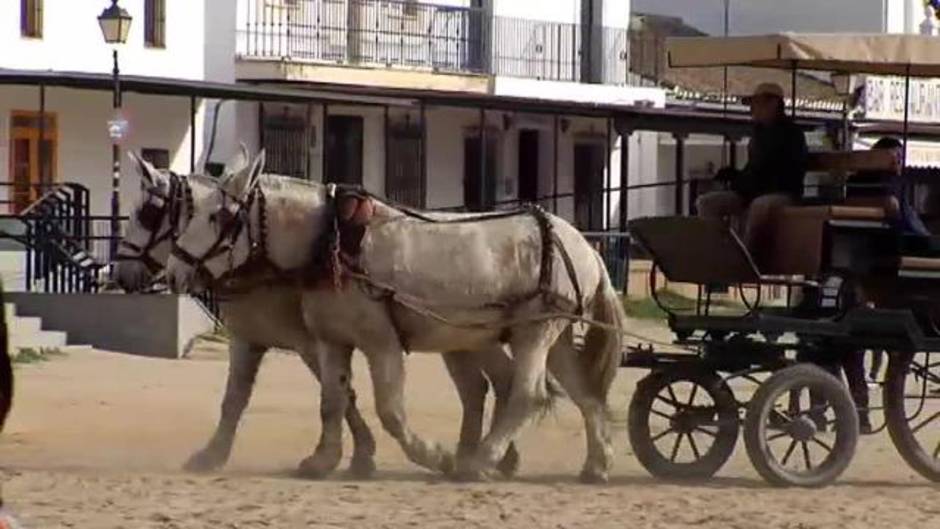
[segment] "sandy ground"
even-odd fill
[[[787,529],[827,528],[936,527],[940,524],[940,493],[908,469],[894,450],[886,434],[864,438],[852,467],[837,485],[820,491],[771,489],[763,484],[749,465],[742,444],[718,478],[705,485],[678,485],[652,480],[632,457],[623,422],[631,389],[642,372],[622,371],[614,390],[616,464],[609,486],[584,486],[575,482],[584,452],[579,415],[565,402],[543,423],[529,427],[521,440],[522,468],[514,481],[467,485],[447,482],[408,463],[375,418],[363,362],[357,358],[356,373],[362,407],[379,440],[378,473],[373,481],[349,481],[340,476],[324,482],[307,482],[290,477],[295,464],[311,452],[318,430],[317,387],[297,357],[272,353],[265,361],[230,464],[223,472],[206,476],[187,475],[178,469],[187,456],[204,442],[214,426],[227,368],[224,358],[204,352],[194,359],[177,361],[153,360],[106,352],[74,352],[46,363],[19,366],[15,410],[0,443],[1,476],[6,503],[27,528],[70,528],[415,527],[676,528],[681,527]],[[417,354],[409,359],[408,408],[415,430],[452,444],[457,434],[458,403],[438,357]]]

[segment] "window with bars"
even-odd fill
[[[32,38],[42,38],[43,30],[43,0],[20,0],[21,11],[20,24],[22,36]]]
[[[164,48],[166,44],[166,27],[166,5],[165,0],[145,0],[145,43],[148,47],[159,48]]]

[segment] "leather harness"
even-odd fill
[[[357,279],[362,286],[373,292],[372,297],[385,304],[392,325],[404,350],[408,352],[408,341],[396,315],[395,308],[412,306],[401,302],[395,289],[372,280],[360,264],[361,242],[374,212],[374,202],[379,198],[360,187],[330,184],[328,188],[330,226],[313,244],[313,258],[311,265],[295,270],[283,270],[269,259],[267,249],[266,199],[263,190],[256,185],[243,201],[219,189],[223,196],[218,238],[201,257],[194,256],[174,242],[172,254],[191,267],[215,288],[221,286],[224,292],[232,293],[238,284],[241,288],[255,288],[259,282],[241,282],[239,278],[249,275],[261,275],[264,283],[298,282],[308,288],[332,288],[339,291],[346,286],[348,279]],[[404,206],[388,204],[406,216],[434,224],[455,224],[503,219],[523,215],[531,215],[537,223],[542,244],[538,287],[532,292],[519,298],[489,305],[481,308],[501,308],[509,312],[522,303],[541,297],[547,307],[558,308],[562,298],[551,290],[555,252],[559,250],[568,276],[576,295],[575,315],[580,316],[584,313],[583,295],[572,260],[554,229],[547,213],[538,205],[527,205],[517,210],[450,219],[436,219]],[[249,256],[243,265],[235,267],[233,263],[225,273],[214,280],[206,265],[208,261],[227,252],[232,260],[232,251],[243,229],[249,239]],[[252,207],[257,204],[258,238],[253,237],[250,219]],[[504,329],[501,341],[509,341],[508,329]],[[237,205],[232,214],[227,204],[230,200]]]

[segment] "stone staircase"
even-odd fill
[[[5,318],[7,323],[10,349],[11,353],[15,355],[19,350],[29,348],[37,350],[45,348],[64,349],[72,349],[76,346],[68,346],[68,337],[65,332],[48,330],[43,330],[42,319],[38,317],[27,317],[17,315],[15,305],[11,303],[4,303]]]

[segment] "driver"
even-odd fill
[[[710,192],[699,197],[696,202],[698,214],[704,217],[737,218],[744,217],[742,239],[751,252],[763,250],[756,247],[757,241],[766,240],[765,233],[772,215],[778,208],[798,201],[802,196],[808,153],[805,137],[803,133],[786,114],[782,87],[773,83],[763,83],[757,87],[752,96],[748,98],[754,128],[748,147],[748,161],[743,170],[723,169],[717,177],[730,179],[731,190]]]

